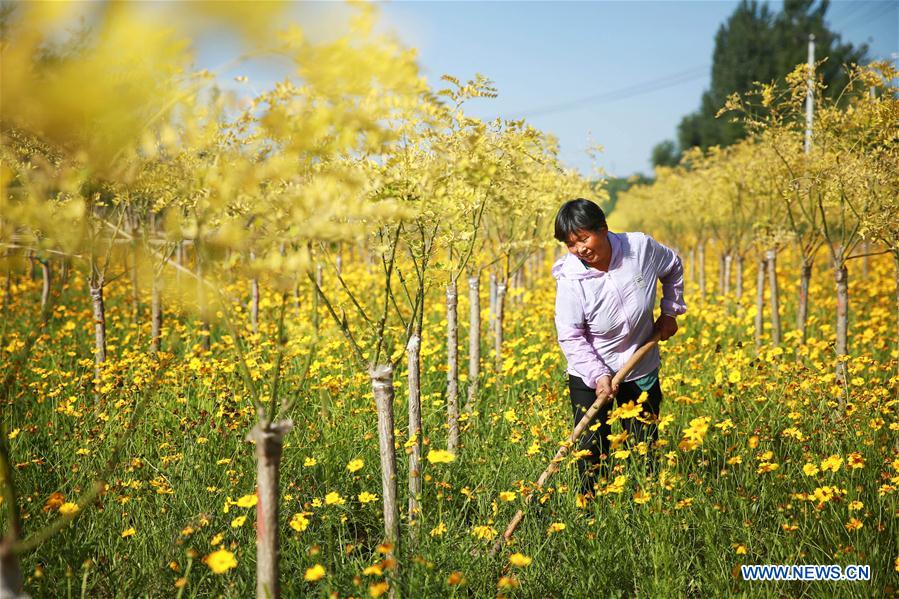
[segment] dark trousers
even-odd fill
[[[611,426],[607,421],[612,403],[607,403],[599,412],[591,423],[590,428],[600,421],[600,426],[593,432],[589,428],[583,433],[578,442],[578,450],[589,450],[591,454],[577,461],[582,493],[593,492],[593,486],[598,478],[608,476],[609,466],[607,458],[610,450],[610,442],[608,437],[611,432]],[[625,447],[632,448],[641,442],[645,442],[650,450],[647,455],[647,469],[651,472],[656,468],[656,459],[652,450],[658,435],[657,423],[662,397],[660,385],[658,380],[647,393],[648,397],[642,405],[642,412],[638,417],[621,419],[622,427],[629,433]],[[596,390],[588,387],[579,376],[569,375],[569,388],[575,427],[596,399]],[[635,382],[625,382],[620,385],[616,398],[618,405],[637,400],[642,391]]]

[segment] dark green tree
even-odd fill
[[[716,119],[715,115],[730,93],[749,91],[755,81],[782,83],[786,75],[798,64],[807,61],[808,34],[815,34],[816,61],[826,60],[818,69],[827,87],[827,94],[835,98],[846,83],[843,64],[867,62],[868,47],[864,44],[856,48],[851,43],[842,43],[840,35],[829,30],[825,18],[830,0],[784,0],[783,11],[773,13],[766,4],[761,4],[755,0],[743,0],[716,34],[710,88],[703,92],[698,110],[683,117],[678,127],[678,142],[673,155],[659,154],[659,158],[677,160],[684,149],[696,146],[707,148],[714,145],[728,146],[746,136],[742,126],[725,118]],[[661,143],[653,149],[653,165],[657,164],[655,160]]]

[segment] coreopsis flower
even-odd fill
[[[811,463],[806,463],[803,467],[803,473],[807,476],[814,476],[819,473],[819,469],[816,464]]]
[[[365,504],[372,502],[377,501],[378,497],[377,495],[366,491],[362,491],[364,492],[359,493],[357,497],[360,503]]]
[[[559,522],[553,522],[548,528],[548,533],[554,533],[563,531],[566,527],[565,523]]]
[[[449,451],[443,450],[430,450],[426,458],[430,464],[445,463],[449,463],[455,461],[455,455]]]
[[[472,535],[479,539],[486,540],[491,540],[496,537],[497,533],[496,529],[490,526],[484,525],[480,525],[472,527]]]
[[[364,461],[358,458],[352,460],[347,464],[346,468],[350,473],[354,473],[360,470],[364,467]]]
[[[309,520],[305,517],[307,513],[303,512],[294,514],[289,522],[289,526],[294,530],[298,532],[302,532],[306,530],[309,524]]]
[[[325,505],[345,505],[345,500],[338,491],[333,491],[325,495]]]
[[[258,498],[255,493],[242,496],[236,502],[237,507],[247,508],[254,507],[258,502]]]
[[[513,566],[520,567],[526,567],[532,563],[532,558],[518,552],[509,555],[509,561]]]
[[[65,502],[60,505],[58,509],[59,513],[65,516],[72,515],[76,514],[80,509],[76,503],[71,502]]]
[[[308,582],[315,582],[322,579],[326,574],[325,568],[320,564],[315,565],[306,569],[304,576],[304,580]]]
[[[845,528],[850,532],[858,530],[863,527],[863,523],[859,519],[855,518],[850,518],[848,522],[845,524]]]
[[[843,462],[843,458],[837,455],[832,455],[822,461],[820,466],[822,471],[826,471],[837,472],[840,468]]]
[[[204,560],[209,568],[216,574],[223,574],[229,570],[237,567],[237,563],[233,553],[224,549],[220,549],[208,555]]]

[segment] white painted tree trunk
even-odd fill
[[[0,547],[0,598],[5,599],[29,599],[28,595],[23,592],[23,578],[20,563],[17,556],[8,546]],[[3,545],[9,545],[8,541],[4,540]]]
[[[796,326],[797,330],[800,334],[800,343],[804,345],[807,335],[807,319],[809,300],[809,295],[810,281],[812,274],[812,262],[807,259],[803,259],[801,264],[799,293],[797,309],[797,319]]]
[[[848,270],[844,262],[835,269],[837,304],[836,341],[835,346],[837,361],[837,377],[841,382],[847,380],[847,370],[844,360],[848,353],[848,327],[849,305],[849,283]]]
[[[781,344],[782,334],[779,311],[779,298],[776,267],[776,259],[777,253],[775,249],[771,249],[766,251],[766,256],[770,297],[770,304],[772,331],[772,344],[777,345]]]
[[[409,484],[409,491],[408,514],[410,525],[419,523],[420,514],[420,499],[422,490],[421,473],[421,404],[420,381],[420,352],[421,338],[417,332],[411,336],[407,345],[408,385],[408,433],[411,446],[408,456]],[[414,535],[417,527],[413,525],[411,529]]]
[[[498,375],[502,369],[503,322],[504,318],[504,307],[506,292],[506,283],[499,283],[497,286],[496,309],[496,315],[494,327],[495,370]]]
[[[51,281],[52,277],[49,262],[45,259],[41,259],[40,263],[42,274],[42,283],[41,306],[42,311],[45,309],[49,301],[51,289]]]
[[[732,254],[728,253],[724,256],[722,295],[727,296],[730,292],[730,284],[733,258]]]
[[[163,320],[161,288],[161,282],[159,277],[154,275],[152,282],[151,295],[151,351],[155,352],[159,352],[161,348],[161,331]]]
[[[194,244],[195,252],[197,283],[197,290],[198,306],[201,322],[201,345],[203,349],[208,351],[211,346],[211,331],[207,308],[205,282],[203,278],[203,262],[201,256],[199,244]]]
[[[255,443],[255,452],[257,464],[257,502],[256,543],[257,547],[256,572],[256,599],[278,599],[280,595],[279,572],[280,557],[279,534],[279,475],[284,436],[292,429],[293,425],[289,419],[265,426],[258,422],[247,436],[247,441]]]
[[[459,426],[458,419],[459,415],[458,396],[458,303],[456,283],[451,280],[446,289],[447,323],[447,392],[446,396],[448,433],[447,450],[455,454],[459,444]]]
[[[700,241],[698,245],[698,263],[697,267],[699,272],[699,288],[701,301],[704,301],[706,296],[706,285],[705,252],[705,241]]]
[[[738,303],[741,301],[744,293],[744,257],[741,253],[736,256],[735,267],[736,289],[735,296]]]
[[[477,399],[480,371],[480,338],[481,334],[480,319],[479,280],[479,273],[468,278],[469,292],[469,355],[468,378],[468,389],[465,412],[469,413],[474,409]]]
[[[755,319],[755,343],[756,347],[761,347],[763,338],[763,319],[764,297],[765,275],[766,262],[764,257],[759,257],[757,264],[756,310]]]
[[[488,326],[491,331],[495,331],[497,289],[497,278],[495,272],[491,272],[489,276],[489,313]]]
[[[394,423],[393,402],[394,398],[393,373],[391,365],[382,364],[373,367],[369,372],[377,411],[382,488],[382,502],[386,541],[393,546],[390,556],[398,552],[399,539],[397,493],[396,459],[394,441]]]
[[[95,376],[98,380],[100,376],[100,365],[106,361],[106,338],[105,315],[104,292],[104,282],[102,277],[100,277],[90,283],[89,290],[92,303],[92,309],[94,321],[95,339]]]
[[[251,325],[253,333],[258,333],[259,327],[259,310],[260,292],[258,279],[254,277],[251,283]]]
[[[718,273],[718,293],[720,296],[724,296],[726,291],[726,253],[722,252],[719,256]]]

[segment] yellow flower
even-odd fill
[[[633,499],[634,503],[641,505],[647,503],[651,498],[651,493],[642,489],[640,489],[634,494]]]
[[[309,524],[309,520],[305,517],[306,513],[295,513],[292,517],[288,525],[297,532],[301,532],[305,531]]]
[[[344,498],[336,491],[332,491],[325,496],[325,505],[333,505],[335,504],[340,505],[346,504]]]
[[[856,518],[851,518],[845,525],[846,530],[851,532],[859,529],[863,527],[863,523]]]
[[[465,579],[462,573],[458,571],[454,571],[450,573],[447,579],[447,585],[452,586],[459,585],[464,583]],[[897,564],[899,564],[899,558],[897,558]],[[899,570],[899,567],[896,568]]]
[[[734,549],[736,554],[739,555],[744,555],[747,553],[747,549],[744,545],[740,544],[731,544]]]
[[[317,460],[313,457],[306,457],[304,461],[304,467],[312,467],[316,465],[317,464]]]
[[[430,450],[427,456],[427,460],[432,464],[441,463],[449,463],[455,461],[455,455],[449,451],[443,450]]]
[[[447,528],[445,524],[441,522],[435,527],[430,531],[429,535],[433,537],[442,536],[446,532]]]
[[[351,460],[347,465],[346,468],[349,472],[354,473],[360,470],[364,467],[364,460],[356,458],[358,459]]]
[[[821,462],[821,470],[825,471],[829,470],[833,472],[837,472],[842,464],[843,460],[840,456],[836,455],[832,455]]]
[[[122,538],[126,538],[134,535],[136,532],[135,528],[131,527],[122,532],[121,535]]]
[[[861,501],[856,500],[849,503],[847,507],[849,511],[856,511],[861,509],[865,506],[864,505]]]
[[[245,508],[249,508],[254,506],[258,503],[258,498],[255,493],[240,497],[235,503],[240,507]]]
[[[563,523],[559,522],[555,522],[550,525],[548,529],[548,533],[552,533],[564,531],[567,526]]]
[[[857,452],[853,452],[848,455],[847,462],[850,467],[856,469],[864,467],[865,461],[861,454]]]
[[[245,516],[241,516],[234,518],[231,522],[231,527],[233,528],[237,528],[241,526],[245,523],[247,517]]]
[[[803,471],[805,475],[810,476],[814,476],[819,472],[819,468],[815,464],[811,463],[806,463],[803,467]]]
[[[65,502],[59,506],[58,510],[60,514],[67,515],[74,515],[80,510],[79,506],[75,503],[71,502]]]
[[[775,463],[767,462],[762,462],[757,469],[757,473],[760,474],[770,472],[775,470],[779,468],[779,464]]]
[[[729,465],[734,465],[741,464],[743,460],[741,455],[737,455],[728,459],[726,462]]]
[[[222,574],[238,566],[233,553],[224,549],[220,549],[208,555],[205,559],[207,566],[216,574]]]
[[[497,531],[493,528],[489,526],[479,525],[481,526],[474,526],[472,529],[472,535],[479,539],[487,540],[491,540],[497,535]]]
[[[210,541],[210,545],[214,547],[215,546],[220,545],[224,537],[224,533],[217,533]]]
[[[513,501],[516,497],[516,493],[513,491],[503,491],[499,493],[499,497],[502,501],[509,502]]]
[[[315,582],[322,579],[326,574],[325,568],[320,564],[315,565],[306,569],[304,576],[304,580],[310,582]]]
[[[529,557],[521,553],[516,552],[509,556],[509,560],[512,565],[518,567],[526,567],[532,563],[532,558]]]
[[[366,567],[363,571],[363,575],[370,576],[383,576],[383,570],[381,566],[377,564],[375,564]]]
[[[369,596],[373,598],[379,597],[385,593],[389,588],[389,583],[385,581],[381,581],[383,582],[376,583],[369,586]]]
[[[377,495],[366,491],[364,491],[358,494],[358,499],[360,503],[365,504],[372,502],[377,501],[378,497]]]

